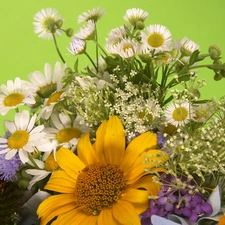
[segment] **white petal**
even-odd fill
[[[28,153],[22,149],[20,150],[19,151],[19,156],[23,164],[26,164],[24,163],[28,162]]]
[[[16,155],[17,151],[18,150],[10,150],[12,151],[8,151],[5,156],[6,159],[8,160],[12,158]]]

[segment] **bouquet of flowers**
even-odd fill
[[[41,38],[53,40],[61,62],[56,62],[54,68],[47,62],[44,67],[44,72],[34,71],[28,75],[28,80],[22,80],[18,77],[0,86],[0,114],[4,116],[15,108],[14,121],[4,120],[5,135],[0,138],[0,224],[33,224],[52,225],[91,224],[95,225],[116,224],[120,225],[201,224],[225,224],[225,217],[223,213],[225,182],[225,99],[223,95],[220,99],[201,99],[201,89],[207,82],[198,78],[198,69],[207,68],[217,82],[225,77],[225,64],[221,59],[221,49],[216,45],[209,46],[207,53],[201,53],[199,45],[187,37],[177,41],[173,40],[167,27],[157,24],[145,25],[148,14],[144,9],[132,8],[125,12],[123,25],[110,31],[103,46],[98,41],[97,25],[99,20],[104,16],[105,12],[100,6],[78,16],[78,22],[84,24],[75,35],[72,28],[64,29],[63,19],[55,9],[43,9],[34,16],[35,31]],[[68,50],[74,57],[74,65],[67,65],[57,45],[57,38],[64,33],[72,40],[68,44]],[[78,60],[80,55],[86,55],[90,63],[84,68],[80,69]],[[88,51],[90,44],[94,45],[94,54]]]

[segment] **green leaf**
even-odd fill
[[[189,61],[189,65],[188,63],[189,66],[194,64],[194,63],[198,61],[198,57],[200,52],[199,50],[195,50],[191,55]]]
[[[78,59],[77,59],[74,64],[74,70],[77,74],[78,72]]]

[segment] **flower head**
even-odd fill
[[[145,46],[151,50],[163,51],[170,50],[172,42],[171,35],[170,31],[164,26],[157,24],[153,25],[149,25],[149,26],[145,28],[146,32],[147,33],[141,32],[142,42]]]
[[[34,28],[34,32],[40,35],[39,36],[39,37],[45,39],[53,39],[53,34],[59,35],[63,32],[59,29],[57,29],[56,22],[63,19],[62,18],[60,15],[59,15],[57,10],[56,9],[48,8],[47,9],[43,9],[35,14],[34,18],[35,22],[33,22]]]
[[[194,51],[199,49],[199,45],[194,42],[186,37],[184,37],[181,41],[181,46],[180,50],[183,55],[186,56],[190,56]]]
[[[11,133],[8,138],[0,138],[0,143],[4,149],[0,150],[0,154],[2,154],[6,153],[5,158],[5,159],[9,160],[13,158],[17,153],[18,151],[20,160],[24,163],[28,162],[28,154],[34,152],[37,147],[37,149],[46,143],[45,135],[42,131],[44,128],[43,124],[35,127],[36,114],[30,118],[29,117],[29,113],[26,109],[20,113],[16,113],[15,118],[15,122],[7,121],[5,121],[5,125],[9,132]]]
[[[55,222],[59,224],[71,224],[70,218],[77,222],[78,221],[82,222],[102,225],[110,222],[114,224],[140,224],[139,214],[148,208],[148,195],[155,195],[161,186],[152,181],[152,175],[147,175],[144,169],[147,165],[143,164],[143,154],[151,152],[162,156],[153,159],[155,163],[148,166],[154,171],[160,170],[157,166],[159,162],[164,162],[167,158],[167,153],[155,149],[157,143],[157,139],[155,134],[148,132],[140,135],[131,142],[126,149],[125,144],[125,136],[121,122],[115,115],[101,124],[96,133],[96,142],[92,145],[90,141],[88,133],[81,138],[78,144],[78,156],[74,155],[71,151],[65,148],[61,148],[57,151],[56,156],[57,161],[61,169],[53,173],[49,181],[44,189],[57,191],[59,194],[48,198],[40,204],[37,212],[43,224],[45,224],[56,216],[58,216]]]
[[[26,82],[17,77],[14,82],[10,79],[7,83],[7,87],[6,85],[1,85],[0,100],[0,113],[1,115],[5,115],[10,109],[14,109],[17,108],[22,105],[29,104],[33,104],[35,103],[34,96],[34,90],[35,90],[33,86],[28,84],[28,82]]]
[[[86,48],[86,44],[85,40],[78,38],[74,36],[72,39],[72,41],[70,43],[70,48],[67,48],[70,53],[74,55],[78,55],[83,53],[84,52]]]
[[[100,7],[96,8],[91,9],[93,10],[87,10],[89,11],[85,12],[78,16],[78,23],[86,22],[90,20],[92,20],[96,22],[97,21],[105,14],[105,10],[104,10]]]
[[[83,40],[90,40],[94,39],[95,35],[95,22],[93,20],[89,20],[87,23],[87,25],[84,25],[79,31],[79,32],[74,35],[76,37]]]
[[[143,22],[147,19],[148,15],[149,14],[145,11],[141,9],[137,8],[132,8],[127,10],[124,16],[124,19],[130,23],[134,26],[136,26],[138,22]]]

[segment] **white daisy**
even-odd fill
[[[121,42],[120,41],[116,47],[117,53],[118,54],[123,58],[130,58],[134,56],[135,56],[135,55],[137,51],[137,43],[135,41],[127,39],[123,39]]]
[[[195,105],[193,106],[194,114],[195,114],[193,119],[198,122],[206,122],[208,118],[209,119],[212,115],[212,111],[213,113],[212,107],[206,103],[202,104]]]
[[[22,105],[29,104],[35,104],[34,95],[35,89],[33,85],[29,83],[24,81],[17,77],[13,83],[12,79],[7,81],[7,86],[5,85],[1,85],[0,90],[1,88],[0,97],[0,114],[2,115],[6,115],[9,110],[17,108]]]
[[[55,150],[59,147],[65,147],[73,150],[76,148],[79,138],[84,134],[89,131],[89,129],[85,124],[81,123],[83,119],[79,116],[77,116],[73,122],[70,117],[63,113],[61,113],[57,115],[56,114],[52,114],[51,119],[51,127],[48,127],[44,130],[50,138],[54,146],[54,152],[55,154]]]
[[[137,8],[132,8],[127,10],[124,16],[124,19],[130,23],[134,26],[136,26],[136,23],[140,21],[143,22],[147,19],[148,15],[149,14],[145,11],[141,9]]]
[[[73,37],[71,42],[70,43],[70,48],[67,48],[70,53],[74,55],[78,55],[83,53],[84,52],[86,48],[86,44],[85,40],[80,39],[76,37]]]
[[[39,181],[43,180],[45,178],[51,174],[55,171],[59,169],[59,166],[54,157],[53,154],[50,154],[46,159],[44,162],[40,160],[36,159],[33,159],[35,163],[39,168],[40,169],[27,169],[26,172],[27,173],[33,176],[33,177],[29,183],[28,188],[29,189],[31,189],[33,185]]]
[[[60,20],[63,20],[61,16],[59,15],[57,10],[56,9],[48,8],[47,9],[43,9],[35,14],[34,18],[35,22],[33,22],[34,28],[34,32],[40,35],[38,37],[45,39],[53,39],[53,33],[58,36],[59,35],[63,32],[59,29],[57,29],[56,22]]]
[[[188,123],[191,119],[193,119],[194,114],[192,109],[191,108],[190,104],[186,102],[184,102],[179,104],[177,103],[173,103],[168,106],[165,111],[165,116],[166,120],[168,123],[173,125],[177,127],[179,126],[183,126]]]
[[[96,26],[94,21],[93,20],[89,20],[87,24],[80,28],[80,29],[74,36],[80,39],[85,40],[93,40],[95,36]]]
[[[170,50],[172,44],[172,40],[170,31],[164,26],[157,24],[153,25],[151,25],[145,28],[146,33],[142,32],[141,31],[141,35],[142,43],[151,50],[160,51],[166,51]]]
[[[199,49],[199,45],[194,42],[186,37],[185,37],[179,42],[181,43],[181,47],[180,49],[181,53],[185,56],[190,56],[194,51]]]
[[[3,138],[5,137],[0,138],[0,142],[1,146],[5,148],[4,150],[0,151],[0,154],[6,153],[5,159],[10,159],[14,157],[17,152],[19,153],[19,156],[22,162],[24,163],[28,162],[28,155],[29,153],[33,153],[37,149],[42,148],[42,146],[48,144],[47,139],[45,139],[46,134],[43,131],[44,127],[43,125],[35,126],[36,116],[36,114],[30,118],[29,113],[26,109],[20,113],[16,113],[15,118],[15,122],[7,121],[5,121],[5,126],[10,133],[9,137],[7,138]]]
[[[65,75],[65,70],[67,67],[67,65],[65,63],[62,67],[60,63],[61,62],[56,62],[54,69],[54,72],[52,69],[50,64],[48,63],[45,64],[44,69],[44,75],[43,73],[39,71],[35,71],[32,73],[28,75],[28,77],[32,84],[34,84],[36,87],[38,95],[42,97],[42,98],[46,98],[55,91],[56,91],[58,81],[59,82],[61,82],[61,80]]]
[[[95,8],[91,10],[86,11],[88,12],[83,12],[82,14],[78,16],[78,23],[86,22],[90,20],[94,20],[95,22],[101,18],[105,13],[105,9],[104,11],[101,7],[97,7],[99,8]]]

